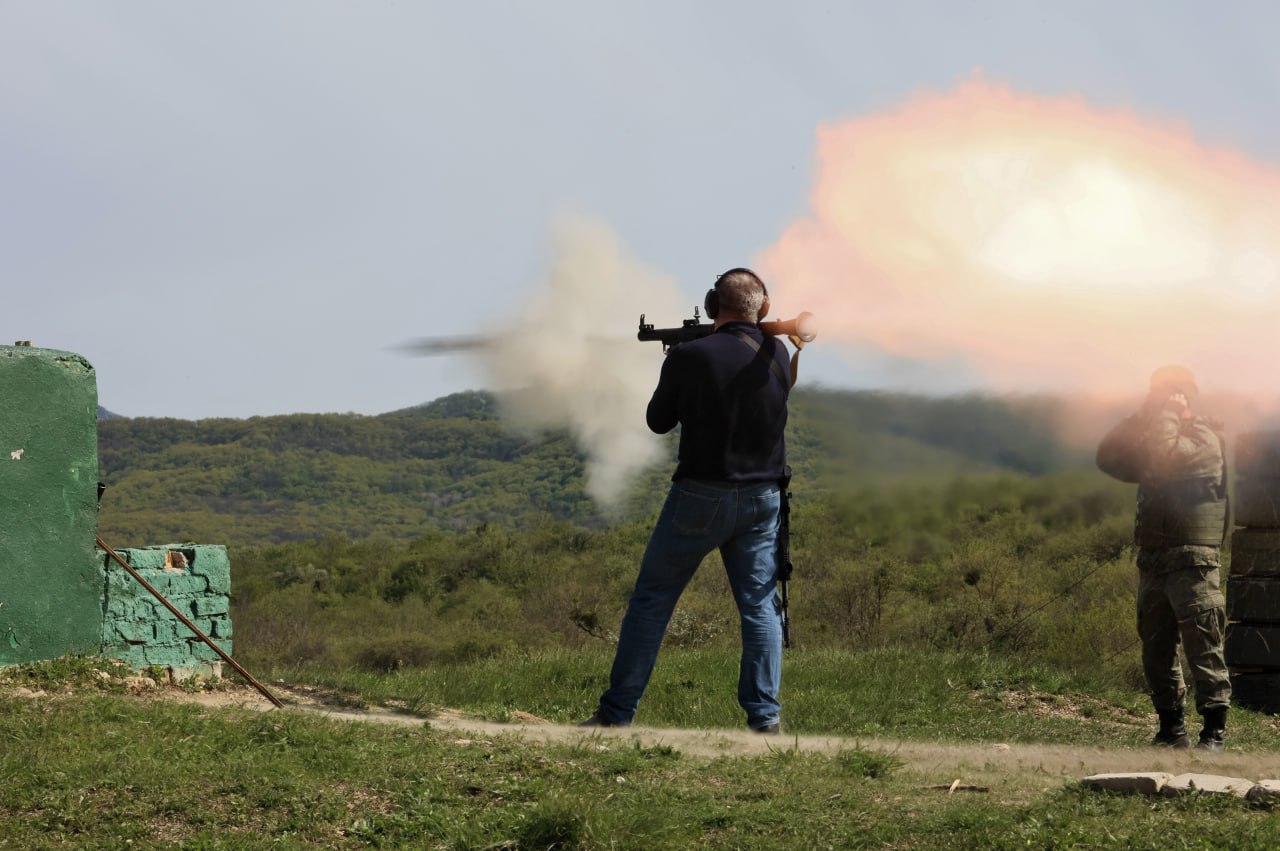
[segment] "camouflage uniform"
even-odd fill
[[[1198,714],[1204,715],[1207,709],[1229,707],[1231,690],[1223,649],[1226,618],[1219,576],[1219,546],[1177,546],[1160,548],[1140,548],[1138,555],[1139,581],[1137,600],[1137,623],[1143,646],[1142,657],[1144,672],[1156,711],[1175,711],[1183,706],[1185,690],[1182,669],[1177,657],[1178,644],[1181,639],[1195,688],[1195,703]]]
[[[1224,710],[1230,705],[1230,683],[1223,650],[1226,618],[1219,574],[1221,545],[1226,527],[1225,461],[1220,425],[1204,417],[1181,418],[1177,411],[1168,408],[1127,418],[1105,437],[1097,452],[1098,467],[1120,480],[1139,484],[1135,539],[1138,548],[1139,585],[1137,599],[1137,624],[1143,647],[1143,668],[1157,712],[1182,711],[1185,688],[1176,650],[1181,642],[1191,670],[1197,711]]]

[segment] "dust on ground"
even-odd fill
[[[159,689],[153,696],[220,708],[304,713],[343,722],[428,727],[447,735],[453,744],[490,748],[500,739],[511,737],[533,744],[569,744],[602,750],[620,747],[667,747],[700,758],[767,756],[782,750],[831,754],[857,749],[891,755],[923,782],[945,786],[958,782],[963,787],[1008,786],[1012,778],[1025,787],[1049,788],[1094,774],[1108,772],[1153,772],[1213,774],[1257,780],[1277,777],[1277,755],[1269,753],[1175,751],[1166,749],[1015,743],[954,743],[804,734],[762,735],[746,729],[689,729],[635,726],[627,728],[584,728],[554,723],[527,713],[514,712],[509,723],[478,719],[453,710],[439,710],[427,716],[362,705],[333,691],[304,686],[273,684],[270,688],[287,706],[279,711],[252,688],[229,684],[217,690],[193,693],[174,689]]]

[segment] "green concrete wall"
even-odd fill
[[[0,665],[47,659],[69,653],[91,654],[98,651],[103,623],[103,574],[96,554],[98,461],[97,452],[97,390],[94,369],[82,356],[60,351],[26,347],[0,346]]]
[[[107,579],[102,632],[102,654],[125,662],[135,668],[162,666],[178,675],[221,675],[221,658],[106,553],[99,551],[100,563]],[[116,550],[119,555],[226,653],[231,654],[230,563],[224,546],[187,543]]]

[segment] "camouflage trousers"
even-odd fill
[[[1225,708],[1230,704],[1231,687],[1224,655],[1224,640],[1226,621],[1224,598],[1220,590],[1219,547],[1185,546],[1162,548],[1141,548],[1138,553],[1139,583],[1137,599],[1137,628],[1142,641],[1142,657],[1144,672],[1157,712],[1182,708],[1186,689],[1177,648],[1182,645],[1194,685],[1196,710],[1203,715],[1206,709]]]

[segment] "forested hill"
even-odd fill
[[[658,508],[673,462],[663,462],[636,482],[618,515],[606,518],[584,492],[584,458],[565,433],[531,434],[512,431],[498,417],[496,399],[485,393],[466,391],[418,407],[381,415],[304,414],[238,419],[188,420],[121,417],[99,423],[101,478],[107,485],[99,522],[105,538],[121,546],[182,540],[262,544],[327,536],[413,538],[433,529],[464,529],[488,522],[517,528],[548,517],[587,527],[646,516]],[[1088,458],[1060,444],[1047,424],[1058,403],[1047,400],[1003,401],[982,397],[930,398],[871,393],[803,390],[793,396],[789,445],[798,488],[829,489],[886,475],[913,473],[936,475],[1001,470],[1038,474],[1088,463]],[[675,436],[668,436],[669,457],[674,460]]]

